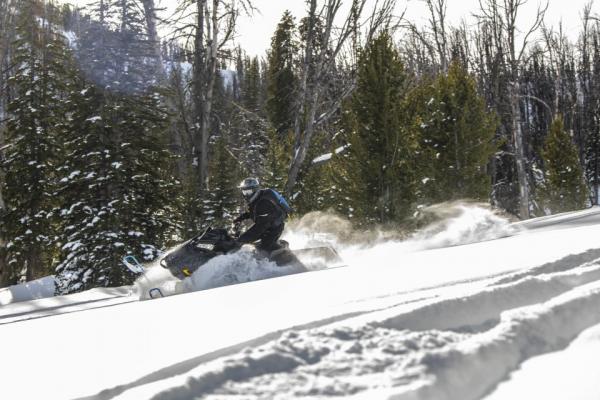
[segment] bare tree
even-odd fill
[[[307,28],[305,49],[302,61],[297,111],[294,128],[295,140],[294,152],[285,189],[287,193],[291,193],[297,182],[298,176],[304,162],[316,128],[330,117],[338,109],[343,99],[352,93],[355,86],[355,82],[349,82],[338,101],[334,101],[327,110],[322,110],[321,114],[317,119],[317,113],[320,108],[320,102],[326,83],[327,76],[335,67],[350,38],[354,39],[352,48],[356,48],[356,39],[359,35],[358,30],[365,26],[366,32],[363,40],[368,42],[381,27],[390,27],[392,23],[392,16],[395,6],[396,0],[377,0],[372,11],[366,20],[361,20],[365,13],[366,0],[352,0],[350,8],[340,26],[336,26],[343,0],[325,0],[321,7],[318,0],[309,0],[308,5]],[[317,32],[317,20],[322,23],[322,32]],[[323,41],[317,50],[317,33]]]
[[[447,7],[446,0],[425,0],[429,9],[430,17],[429,23],[432,30],[435,43],[442,71],[447,71],[448,67],[448,41],[446,27],[446,17]]]
[[[598,77],[600,73],[598,66],[600,59],[600,18],[592,14],[592,1],[589,1],[584,7],[581,18],[582,22],[582,31],[579,42],[580,63],[579,70],[579,82],[581,103],[579,116],[584,138],[585,152],[586,175],[592,190],[591,202],[596,205],[600,204],[600,96],[598,92]]]
[[[192,48],[192,62],[193,66],[192,79],[193,122],[190,131],[192,136],[190,141],[193,145],[192,154],[192,165],[195,171],[196,193],[201,194],[207,186],[208,174],[208,146],[211,129],[211,121],[215,83],[217,81],[219,58],[234,36],[237,19],[241,11],[250,15],[254,10],[251,0],[195,0],[181,2],[173,18],[173,40],[182,41]]]
[[[449,28],[446,21],[447,9],[447,0],[420,0],[425,3],[429,14],[429,19],[426,27],[420,27],[411,20],[405,19],[402,22],[402,27],[406,29],[408,33],[403,39],[405,50],[413,56],[419,55],[422,62],[415,66],[414,71],[427,71],[434,74],[448,71],[450,55],[449,46]]]
[[[477,17],[491,27],[498,53],[504,54],[505,67],[510,78],[509,91],[510,106],[512,118],[512,137],[519,189],[519,216],[524,219],[529,218],[529,191],[527,167],[523,136],[520,97],[520,70],[527,56],[526,52],[534,33],[541,27],[548,5],[548,1],[544,6],[538,5],[536,15],[530,26],[523,34],[522,39],[518,36],[520,32],[517,27],[517,20],[519,12],[529,0],[479,0],[481,14]]]

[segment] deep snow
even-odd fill
[[[486,400],[496,400],[524,398],[557,399],[600,400],[600,368],[598,368],[598,360],[600,356],[600,324],[583,331],[566,349],[532,358],[524,362],[519,369],[514,371],[506,382],[502,382],[499,386]]]
[[[589,356],[600,344],[600,223],[600,210],[596,209],[516,226],[480,208],[466,207],[445,222],[405,241],[385,241],[385,233],[375,233],[370,245],[358,244],[329,229],[317,236],[308,235],[301,225],[287,233],[293,245],[300,247],[310,242],[330,240],[340,248],[347,267],[283,276],[274,280],[270,265],[243,264],[222,272],[217,265],[179,284],[160,275],[164,271],[150,269],[151,284],[172,285],[172,291],[189,293],[150,301],[136,301],[142,287],[120,289],[119,293],[96,293],[99,301],[87,303],[78,295],[11,304],[0,309],[0,335],[4,343],[18,343],[22,346],[5,346],[0,367],[0,397],[14,399],[180,399],[201,398],[212,399],[367,398],[427,399],[510,399],[527,397],[550,399],[590,399],[600,392],[596,358]],[[259,281],[236,285],[221,281],[227,274]],[[548,390],[538,389],[546,373],[554,368]],[[563,381],[566,387],[586,388],[570,392],[560,388]]]
[[[50,297],[54,295],[55,288],[54,283],[54,277],[52,276],[42,278],[19,285],[12,286],[5,288],[0,288],[0,306],[3,306],[12,303],[20,302]]]

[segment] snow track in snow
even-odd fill
[[[505,275],[458,297],[447,294],[348,317],[323,326],[289,330],[268,340],[264,344],[202,363],[184,373],[124,391],[118,399],[135,399],[174,400],[194,398],[211,399],[279,399],[341,396],[362,399],[372,398],[456,400],[478,399],[491,391],[524,361],[534,356],[563,348],[585,329],[600,323],[600,250],[595,249],[526,271]]]
[[[528,276],[514,282],[492,286],[484,290],[460,297],[440,299],[405,312],[399,312],[395,310],[387,310],[381,313],[387,316],[391,315],[378,324],[385,327],[395,329],[426,330],[436,329],[441,330],[479,330],[498,321],[503,311],[546,301],[576,287],[593,281],[600,280],[600,264],[582,265],[569,271],[533,276]]]
[[[130,287],[122,287],[118,288],[98,288],[89,290],[85,292],[62,296],[53,297],[12,304],[0,308],[0,325],[64,314],[118,305],[137,301],[137,298],[131,296],[132,293]]]

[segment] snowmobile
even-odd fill
[[[242,245],[234,240],[233,236],[225,229],[214,229],[210,227],[199,235],[185,242],[178,248],[164,256],[160,263],[163,268],[168,269],[173,276],[182,280],[190,276],[199,268],[210,260],[221,255],[234,253],[240,250]],[[335,249],[329,246],[324,246],[291,251],[287,242],[280,240],[281,248],[269,253],[263,250],[256,249],[253,254],[258,259],[266,259],[275,263],[279,266],[293,266],[299,272],[305,272],[309,270],[306,264],[311,264],[311,269],[322,269],[333,265],[337,266],[341,264],[341,259]],[[300,260],[305,258],[305,263]]]

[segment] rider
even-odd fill
[[[285,221],[290,210],[289,206],[280,194],[271,189],[261,189],[258,179],[254,178],[246,178],[240,183],[239,188],[248,206],[248,210],[234,220],[235,224],[250,218],[254,223],[247,231],[240,235],[237,241],[241,243],[254,243],[258,241],[257,248],[270,252],[282,248],[278,241],[284,229]]]

